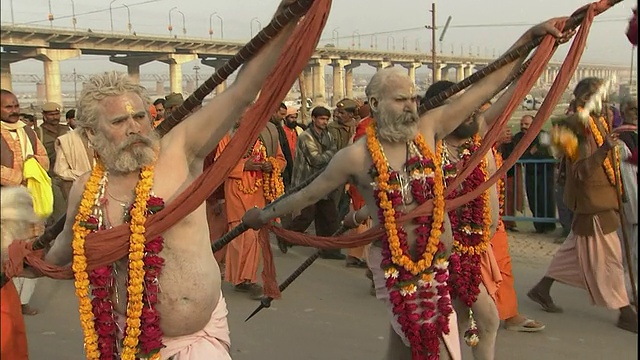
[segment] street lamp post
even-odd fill
[[[221,40],[224,39],[224,31],[223,18],[220,16],[216,14],[216,17],[219,19],[220,23],[220,36]]]
[[[195,72],[195,81],[196,89],[199,85],[199,71],[201,68],[197,65],[196,64],[193,68],[193,69]]]
[[[254,36],[253,25],[254,22],[256,22],[258,26],[258,33],[262,28],[261,22],[257,19],[259,18],[255,17],[251,19],[250,24],[251,38],[255,37]]]
[[[420,44],[419,40],[421,39],[418,38],[416,39],[415,40],[415,51],[418,52],[420,51]]]
[[[11,24],[14,25],[15,25],[14,16],[13,0],[10,0],[10,6],[11,20]]]
[[[182,22],[183,28],[182,27],[183,32],[183,35],[186,35],[187,31],[186,30],[186,19],[184,13],[180,11],[176,11],[182,16]]]
[[[334,45],[337,47],[339,47],[339,32],[337,31],[339,28],[340,27],[335,27],[332,32],[332,36],[334,39]]]
[[[128,32],[130,35],[132,31],[131,14],[130,9],[128,5],[124,4],[123,5],[127,10],[128,22],[127,26],[128,30]]]
[[[116,0],[112,0],[109,5],[110,23],[110,28],[112,33],[114,32],[113,17],[112,9],[112,5]]]
[[[371,36],[370,45],[371,49],[377,49],[378,44],[377,43],[377,35],[373,34]]]
[[[76,28],[77,22],[75,11],[75,7],[74,0],[69,0],[71,1],[72,11],[72,22],[74,30],[75,32]]]
[[[171,12],[178,9],[176,8],[178,7],[174,7],[170,9],[168,13],[169,22],[168,29],[170,33],[170,36],[172,36],[173,27],[172,24]]]
[[[395,39],[394,37],[389,35],[388,37],[387,35],[387,50],[390,50],[390,45],[389,47],[390,41],[388,40],[392,40],[392,49],[395,50]]]
[[[48,14],[48,19],[50,23],[50,27],[53,28],[53,24],[54,16],[52,12],[51,1],[52,0],[48,0],[49,13]]]
[[[406,51],[407,45],[407,41],[406,37],[403,37],[402,40],[402,50],[405,51]]]
[[[77,97],[77,73],[75,68],[73,69],[74,87],[74,97],[75,105],[77,108],[77,102],[78,104]]]
[[[214,12],[210,14],[209,19],[209,32],[210,40],[212,40],[214,31],[213,30],[213,25],[212,20],[213,16],[217,14],[218,13]]]
[[[352,34],[352,47],[355,48],[355,39],[357,35],[357,46],[359,50],[361,47],[361,36],[358,30],[355,30]]]

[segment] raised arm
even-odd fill
[[[264,209],[257,209],[249,210],[243,218],[243,222],[255,229],[259,229],[271,220],[304,208],[314,204],[335,189],[347,183],[352,173],[354,161],[353,148],[347,147],[335,155],[327,167],[310,185],[280,201],[271,205]]]
[[[72,186],[69,194],[68,207],[64,229],[56,238],[51,249],[47,253],[45,256],[45,261],[58,266],[63,266],[68,264],[72,261],[73,251],[72,247],[73,233],[73,227],[86,182],[88,180],[90,173],[86,173],[79,178]]]
[[[438,138],[443,138],[449,134],[454,130],[463,122],[469,118],[472,113],[491,98],[502,85],[512,72],[517,71],[528,54],[524,54],[519,59],[499,69],[472,86],[458,98],[450,103],[423,114],[421,122],[426,127]],[[558,37],[562,35],[560,30],[556,29],[555,24],[559,22],[562,18],[555,18],[534,27],[527,31],[509,50],[527,43],[536,37],[548,34]]]
[[[276,63],[287,40],[296,26],[296,20],[288,25],[250,60],[243,65],[236,79],[228,89],[216,97],[209,103],[173,129],[168,135],[172,138],[166,141],[172,142],[177,138],[184,146],[187,154],[192,157],[204,159],[215,147],[222,138],[241,116],[245,109],[255,100],[257,95],[264,83],[266,78]],[[283,0],[281,7],[293,0]]]

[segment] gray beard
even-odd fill
[[[99,156],[105,167],[108,170],[124,174],[138,171],[143,167],[153,164],[157,159],[159,148],[159,135],[153,130],[149,136],[135,135],[129,136],[121,145],[115,145],[101,133],[98,133],[92,141],[92,145]],[[139,145],[131,146],[131,144],[142,141],[143,145]]]
[[[417,113],[409,112],[403,112],[399,114],[395,114],[381,107],[374,115],[374,118],[378,124],[377,129],[379,137],[386,141],[398,143],[406,143],[414,140],[418,133],[418,123],[419,117]]]

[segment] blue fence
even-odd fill
[[[512,170],[505,175],[505,206],[503,220],[508,221],[524,221],[540,223],[554,223],[559,221],[556,200],[556,171],[558,160],[552,159],[522,159],[517,161]]]

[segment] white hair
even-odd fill
[[[389,68],[382,69],[375,73],[367,85],[365,89],[365,94],[370,103],[371,98],[375,98],[379,100],[383,95],[387,89],[389,85],[389,83],[396,79],[409,79],[407,72],[399,68],[391,67]]]
[[[24,238],[28,234],[27,231],[36,223],[43,222],[35,213],[33,206],[33,200],[27,189],[23,187],[2,187],[0,190],[0,209],[1,245],[3,257],[5,256],[8,246],[15,240]]]

